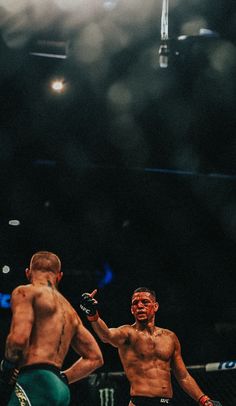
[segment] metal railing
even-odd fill
[[[83,406],[127,406],[129,402],[129,383],[123,371],[116,372],[104,372],[92,374],[87,378],[79,382],[74,386],[74,390],[72,404],[74,406],[78,405]],[[222,361],[200,365],[192,365],[187,367],[190,373],[205,393],[209,395],[213,399],[219,401],[224,406],[236,406],[236,361],[231,360],[229,361]],[[196,406],[196,402],[186,395],[180,387],[173,376],[172,381],[173,385],[175,406]]]

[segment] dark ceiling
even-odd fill
[[[1,187],[0,250],[0,265],[8,264],[12,269],[9,274],[0,274],[1,292],[9,292],[19,283],[25,283],[24,270],[33,252],[42,249],[53,250],[61,257],[65,274],[61,289],[76,307],[80,293],[102,285],[108,269],[113,271],[113,280],[99,289],[100,310],[108,322],[117,325],[132,321],[129,314],[130,293],[141,284],[155,288],[160,301],[159,322],[166,327],[175,330],[183,341],[184,353],[188,362],[216,361],[233,357],[236,334],[235,270],[236,260],[236,159],[235,125],[236,121],[236,24],[235,1],[183,1],[170,10],[170,52],[168,69],[160,69],[158,62],[158,51],[160,44],[160,7],[154,11],[147,0],[146,18],[141,18],[134,7],[125,13],[123,1],[112,9],[94,12],[75,23],[68,11],[55,12],[50,29],[39,19],[35,27],[27,25],[17,31],[17,13],[9,16],[5,10],[5,21],[1,23],[0,112],[0,183]],[[48,52],[48,41],[54,41],[55,53],[63,43],[68,44],[66,59],[31,55],[40,40],[44,52]],[[55,77],[64,77],[65,93],[53,94],[48,83]],[[198,36],[196,28],[210,28],[217,36]],[[9,323],[9,310],[1,310],[5,323]],[[110,362],[107,356],[107,368],[119,368],[119,363]],[[19,219],[20,226],[9,226],[9,219]],[[181,41],[178,36],[187,32],[187,38]],[[34,9],[26,12],[34,16]]]

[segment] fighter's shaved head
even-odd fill
[[[36,270],[47,272],[59,273],[61,270],[61,262],[58,256],[55,254],[51,252],[45,251],[39,251],[34,254],[31,259],[30,264],[30,269],[33,271],[38,271]]]

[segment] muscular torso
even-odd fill
[[[147,332],[146,330],[142,331],[136,330],[135,326],[124,326],[123,328],[128,329],[128,340],[118,348],[119,354],[126,374],[131,386],[130,391],[131,395],[148,396],[173,397],[170,374],[170,363],[175,347],[174,334],[170,331],[156,327],[152,333]]]
[[[50,363],[60,368],[61,368],[64,359],[75,331],[75,324],[77,321],[77,316],[74,310],[64,297],[59,293],[55,287],[47,286],[34,286],[32,285],[27,287],[32,290],[34,319],[28,347],[21,366],[36,363]]]

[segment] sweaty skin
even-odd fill
[[[94,330],[103,342],[107,342],[118,348],[119,355],[125,372],[130,384],[130,396],[162,397],[173,398],[173,391],[171,383],[171,369],[183,390],[196,401],[204,394],[187,370],[181,355],[181,349],[179,341],[177,337],[172,331],[155,326],[155,314],[158,309],[158,304],[149,292],[137,292],[132,295],[131,312],[135,319],[134,325],[126,325],[116,328],[109,328],[99,316],[98,320],[92,322],[92,326]],[[94,297],[96,293],[95,289],[90,295]]]
[[[26,274],[31,283],[27,285],[18,286],[13,292],[11,297],[12,313],[12,319],[10,331],[6,341],[5,357],[9,360],[17,364],[19,368],[37,363],[44,363],[51,364],[60,369],[70,346],[79,354],[79,358],[71,367],[64,371],[70,384],[86,376],[97,368],[103,364],[103,357],[96,341],[92,335],[84,326],[76,312],[67,300],[61,295],[57,289],[57,285],[62,276],[61,271],[49,271],[46,264],[43,269],[27,269]]]
[[[151,331],[138,329],[136,324],[129,326],[124,326],[120,328],[121,334],[127,337],[124,342],[118,348],[119,355],[127,377],[131,384],[130,393],[133,396],[166,397],[171,398],[173,395],[170,377],[170,364],[174,349],[174,336],[170,331],[161,329],[156,327]]]

